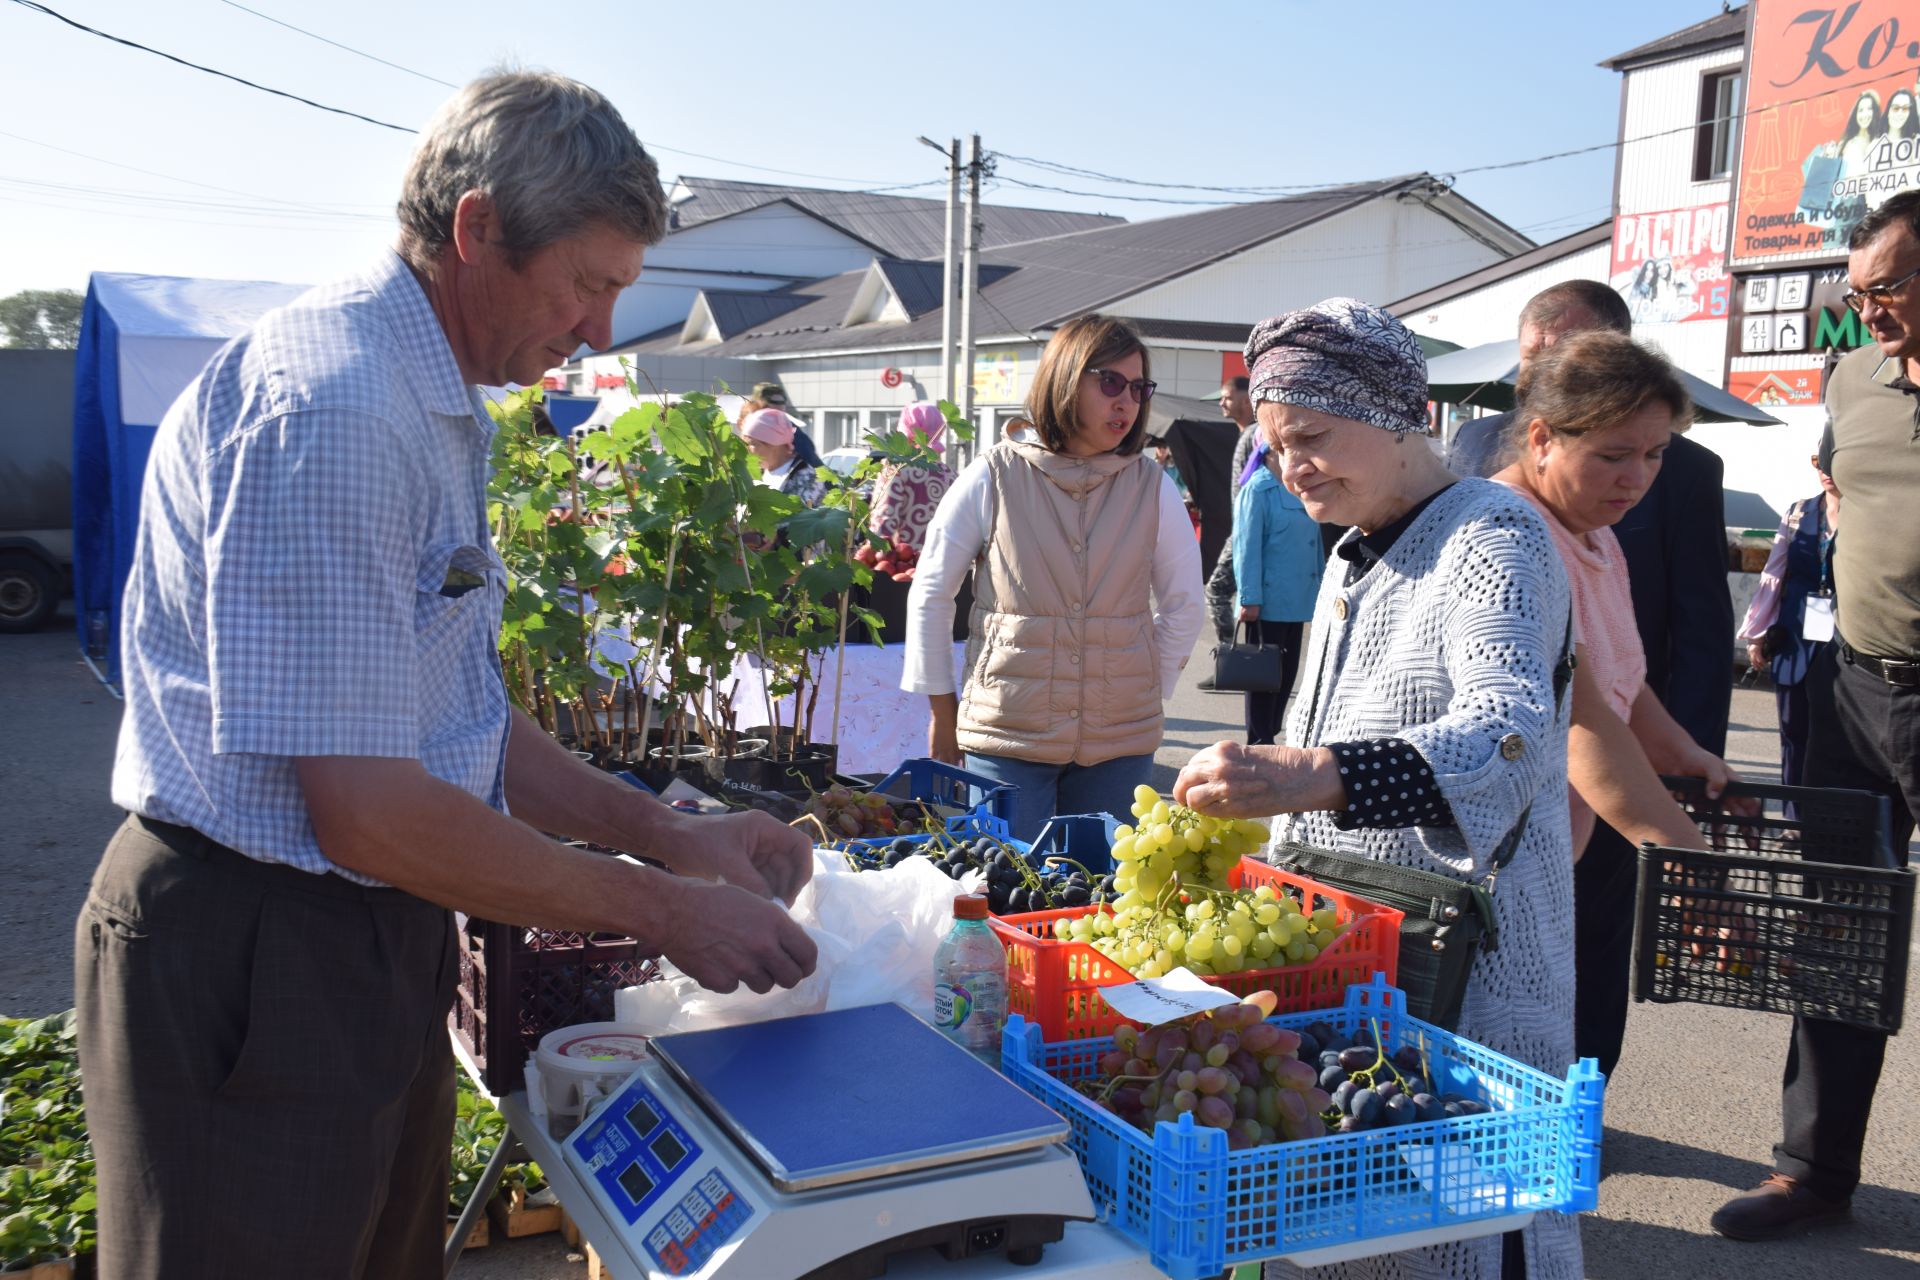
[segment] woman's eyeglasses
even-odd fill
[[[1100,393],[1110,398],[1117,398],[1126,390],[1131,390],[1134,403],[1139,404],[1151,398],[1157,387],[1157,383],[1143,379],[1128,380],[1119,372],[1103,369],[1090,369],[1086,374],[1097,377]]]
[[[1919,267],[1899,279],[1886,284],[1862,289],[1849,289],[1843,296],[1844,303],[1855,312],[1860,312],[1868,299],[1884,309],[1906,285],[1920,275]]]

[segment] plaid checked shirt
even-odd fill
[[[395,253],[365,274],[303,295],[224,347],[173,405],[158,430],[144,479],[135,562],[124,595],[121,652],[126,704],[112,785],[113,801],[133,813],[190,827],[251,857],[374,884],[327,861],[316,841],[294,770],[294,756],[346,755],[418,759],[429,772],[503,810],[508,704],[495,652],[506,577],[486,527],[486,496],[492,429],[476,390],[462,382],[453,354],[419,284]]]

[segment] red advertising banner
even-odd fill
[[[1804,407],[1820,405],[1822,396],[1823,369],[1819,366],[1804,369],[1736,370],[1728,373],[1727,388],[1729,393],[1750,404],[1761,407]]]
[[[1731,258],[1737,267],[1845,256],[1848,234],[1867,211],[1920,182],[1920,12],[1910,0],[1754,0]]]
[[[1725,202],[1711,205],[1652,213],[1622,214],[1615,221],[1609,281],[1628,303],[1635,324],[1674,322],[1724,318],[1728,314],[1730,281],[1726,266],[1730,212]]]

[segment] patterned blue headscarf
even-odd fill
[[[1252,399],[1313,409],[1399,433],[1427,431],[1427,363],[1413,335],[1393,315],[1352,298],[1332,298],[1310,307],[1263,321],[1253,329],[1245,350]]]

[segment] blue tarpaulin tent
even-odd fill
[[[83,312],[75,384],[73,461],[74,583],[80,644],[112,684],[118,684],[119,603],[133,557],[143,473],[155,432],[166,410],[222,345],[251,326],[262,314],[299,296],[307,285],[96,273],[91,278]]]

